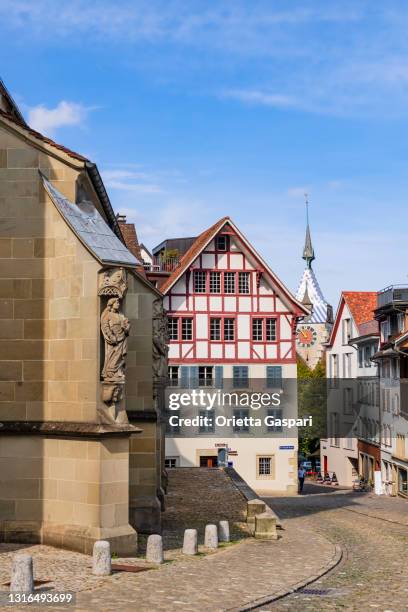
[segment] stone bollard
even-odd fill
[[[219,522],[219,541],[224,542],[230,542],[230,534],[229,525],[228,521],[224,520],[220,521]]]
[[[111,574],[111,563],[110,542],[101,540],[94,543],[93,552],[93,575],[104,576]]]
[[[254,537],[261,539],[271,539],[278,540],[277,529],[277,521],[275,516],[267,512],[263,512],[265,513],[260,514],[255,517],[255,528]]]
[[[155,534],[149,536],[147,540],[146,557],[146,561],[157,564],[160,564],[164,562],[163,549],[162,536]]]
[[[218,547],[218,535],[217,526],[214,524],[208,524],[205,528],[205,533],[204,546],[209,549],[217,549]]]
[[[13,559],[12,572],[10,586],[10,592],[19,592],[32,593],[34,590],[33,567],[33,560],[31,556],[26,554],[16,554]]]
[[[198,537],[196,529],[186,529],[184,533],[183,547],[182,552],[187,555],[196,555],[198,552]]]
[[[266,503],[258,499],[254,499],[247,502],[247,523],[254,524],[255,522],[255,516],[259,514],[264,513],[266,509]]]

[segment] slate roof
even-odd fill
[[[112,231],[95,207],[92,202],[86,201],[76,205],[62,194],[40,173],[44,187],[58,210],[64,219],[79,239],[90,252],[102,263],[106,264],[111,263],[136,266],[141,264]]]
[[[311,316],[307,318],[307,322],[314,323],[327,323],[327,310],[329,305],[325,299],[313,270],[311,267],[306,267],[303,273],[298,289],[296,293],[296,297],[299,301],[303,301],[306,292],[313,307],[312,314]]]

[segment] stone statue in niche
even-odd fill
[[[107,381],[114,382],[125,382],[125,371],[127,348],[127,338],[130,328],[129,320],[120,311],[120,303],[119,298],[112,298],[108,300],[107,305],[101,316],[101,331],[105,341],[105,352],[104,365],[102,371],[102,378]]]
[[[119,409],[119,405],[123,397],[127,348],[127,339],[130,329],[130,322],[121,311],[121,301],[127,290],[126,271],[122,268],[118,268],[104,271],[100,280],[98,293],[102,296],[113,296],[108,299],[106,306],[102,313],[100,322],[101,330],[104,341],[104,361],[101,374],[102,381],[102,400],[107,406],[102,415],[103,420],[110,422],[128,422],[125,409]]]

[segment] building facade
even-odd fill
[[[380,387],[381,421],[381,466],[383,493],[390,495],[408,496],[407,484],[408,462],[408,338],[408,286],[404,285],[386,287],[378,293],[375,316],[380,326],[380,346],[373,358],[379,367]]]
[[[285,385],[285,380],[296,380],[296,362],[295,329],[299,317],[307,315],[308,311],[288,290],[256,252],[232,221],[226,217],[201,234],[181,257],[180,262],[161,287],[169,326],[169,379],[171,388],[209,388],[233,391],[261,387],[280,391]],[[171,431],[166,439],[166,460],[168,466],[215,466],[221,462],[229,461],[253,488],[292,493],[297,492],[297,433],[290,433],[285,437],[269,437],[267,431],[257,434],[256,428],[230,426],[217,435],[213,428],[197,426],[194,430],[190,429],[180,436]],[[250,414],[251,410],[233,407],[233,415],[241,417]],[[293,412],[296,412],[296,391],[291,396]],[[289,398],[289,386],[286,392]]]
[[[153,340],[164,337],[162,327],[154,325],[154,310],[161,310],[162,296],[144,277],[141,262],[127,249],[97,167],[86,158],[29,129],[3,84],[0,83],[0,458],[3,485],[0,491],[0,540],[56,544],[89,553],[97,539],[110,540],[113,551],[122,554],[135,554],[138,530],[160,529],[160,499],[163,495],[161,460],[163,453],[160,422],[154,388],[158,357]],[[162,368],[167,355],[161,354]]]
[[[366,376],[376,378],[376,367],[371,367],[369,358],[360,364],[359,358],[362,353],[358,349],[358,344],[365,352],[365,344],[369,345],[371,353],[370,358],[374,353],[371,337],[364,339],[364,324],[373,319],[377,296],[376,292],[342,292],[326,351],[326,368],[328,383],[327,425],[329,436],[321,441],[321,468],[324,473],[335,474],[340,485],[351,486],[360,473],[359,466],[358,420],[359,413],[357,409],[359,399],[358,394],[357,378]],[[362,443],[366,438],[362,437]]]

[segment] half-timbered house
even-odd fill
[[[296,379],[296,359],[295,332],[298,319],[310,313],[306,307],[296,299],[256,251],[229,217],[224,217],[200,235],[179,259],[175,268],[160,288],[164,295],[164,305],[168,315],[169,356],[169,379],[171,387],[188,388],[243,389],[247,388],[280,389],[284,387],[283,380]],[[228,461],[255,488],[296,493],[297,465],[297,433],[275,437],[268,436],[268,428],[257,428],[245,425],[232,425],[217,433],[213,424],[200,425],[181,436],[169,436],[166,441],[166,462],[168,467],[185,466],[214,466]],[[236,407],[233,412],[236,417],[252,416],[251,408]],[[278,418],[281,412],[279,408],[270,411]]]

